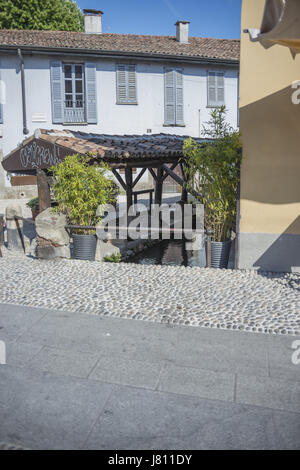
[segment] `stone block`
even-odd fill
[[[69,259],[71,258],[70,251],[70,247],[65,245],[56,247],[52,245],[46,245],[42,246],[38,245],[37,250],[37,252],[38,258],[43,259],[67,258]]]
[[[37,238],[34,238],[31,242],[29,253],[32,257],[37,257]]]
[[[51,242],[51,244],[61,246],[65,245],[69,245],[69,236],[65,228],[67,224],[66,216],[58,213],[54,213],[50,207],[37,216],[35,221],[36,223],[36,231],[39,237],[40,237]]]
[[[112,244],[113,243],[106,243],[98,238],[97,243],[95,260],[98,261],[102,261],[103,258],[107,256],[111,256],[113,254],[118,254],[120,253],[120,249]]]
[[[23,220],[15,220],[15,216],[22,217],[22,208],[18,205],[11,205],[6,206],[6,222],[7,236],[8,248],[9,250],[24,251],[23,228]]]

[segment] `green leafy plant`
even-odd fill
[[[71,225],[94,226],[100,222],[102,214],[95,216],[99,206],[107,204],[115,204],[117,194],[116,185],[109,173],[109,167],[103,164],[95,166],[91,164],[91,157],[79,155],[68,156],[58,165],[50,168],[54,176],[53,193],[58,205],[52,210],[66,214]],[[95,233],[95,230],[89,229],[74,229],[74,233],[83,234],[81,233],[91,234]]]
[[[240,134],[232,129],[226,121],[226,108],[223,106],[212,110],[208,128],[204,127],[205,134],[213,140],[202,144],[198,144],[190,138],[185,141],[184,148],[185,175],[187,182],[187,189],[194,189],[198,194],[197,201],[204,204],[205,216],[205,229],[212,231],[212,241],[227,241],[230,237],[231,231],[235,225],[236,221],[237,192],[240,179],[241,147]]]
[[[72,31],[84,31],[84,18],[82,13],[76,2],[72,0],[1,0],[0,5],[0,29],[14,29],[49,30]]]
[[[104,262],[107,262],[120,263],[122,259],[122,255],[119,253],[113,253],[115,254],[105,256],[103,259]]]
[[[34,211],[38,211],[39,209],[39,201],[38,197],[35,197],[31,199],[25,204]]]

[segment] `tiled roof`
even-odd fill
[[[65,130],[51,130],[37,129],[34,134],[23,141],[20,146],[15,149],[3,159],[2,164],[7,171],[31,171],[37,168],[46,168],[51,166],[49,159],[49,153],[55,155],[57,151],[51,152],[54,146],[59,149],[60,158],[77,153],[85,155],[89,154],[98,162],[104,161],[110,164],[117,164],[132,163],[136,165],[141,164],[146,161],[159,161],[163,163],[170,163],[178,160],[183,155],[183,144],[187,136],[182,136],[167,134],[137,135],[117,135],[91,134],[80,132]],[[204,139],[194,138],[199,143],[204,143]],[[43,152],[43,141],[47,150]],[[24,158],[20,158],[21,152]],[[39,152],[36,150],[39,146]]]
[[[107,161],[121,161],[151,159],[165,159],[182,156],[184,140],[189,136],[181,136],[169,134],[135,135],[116,135],[96,134],[64,130],[61,131],[40,129],[34,133],[40,139],[63,147],[68,148],[73,152],[84,154],[92,153],[96,159],[98,158]],[[194,139],[202,143],[204,139]]]
[[[56,48],[78,50],[87,50],[92,52],[117,54],[118,53],[151,55],[176,56],[191,58],[213,59],[222,60],[238,61],[240,52],[240,41],[237,39],[217,39],[211,38],[189,37],[189,44],[181,44],[176,41],[176,37],[170,36],[151,36],[124,34],[88,34],[80,32],[54,31],[16,30],[0,30],[0,47],[10,46],[21,47],[29,47],[41,49],[49,49]]]

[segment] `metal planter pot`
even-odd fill
[[[76,259],[94,261],[95,259],[97,240],[97,236],[95,235],[77,234],[73,234],[73,258]]]
[[[212,241],[211,244],[211,267],[214,268],[227,268],[228,264],[229,257],[231,245],[231,240],[229,240],[225,242],[216,242]],[[207,250],[207,245],[206,247],[206,252]]]

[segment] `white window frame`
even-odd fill
[[[87,112],[86,105],[87,107],[86,99],[85,72],[85,66],[83,63],[67,62],[63,62],[62,65],[63,96],[63,101],[64,123],[72,123],[79,124],[86,123],[87,117]],[[82,95],[83,107],[66,107],[66,95],[72,95],[72,102],[74,97],[76,102],[76,95]],[[76,66],[80,66],[82,71],[82,77],[80,80],[82,83],[82,93],[76,93],[76,82],[75,69]],[[66,80],[70,80],[72,83],[72,93],[68,93],[66,90]],[[71,79],[65,77],[65,67],[70,65],[71,69]],[[69,110],[70,115],[73,113],[75,120],[65,119],[68,113]]]

